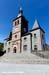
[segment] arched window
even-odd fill
[[[14,53],[16,53],[16,47],[14,47],[13,52]]]
[[[24,38],[25,42],[27,39],[25,36]]]
[[[17,22],[15,22],[15,27],[17,24]]]
[[[37,45],[34,45],[34,51],[37,51]]]
[[[27,45],[24,45],[23,48],[24,51],[28,50],[27,49]]]
[[[17,24],[19,24],[19,20],[18,19]]]
[[[15,38],[17,38],[17,35],[15,35]]]
[[[34,38],[36,38],[36,34],[34,34]]]

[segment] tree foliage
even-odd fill
[[[0,51],[4,50],[3,49],[3,45],[5,44],[1,43],[0,44]]]

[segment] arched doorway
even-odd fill
[[[14,47],[13,52],[14,53],[16,53],[16,49],[17,51],[16,47]]]

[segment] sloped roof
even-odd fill
[[[14,21],[19,18],[21,17],[22,18],[28,22],[28,21],[25,17],[23,13],[23,11],[22,7],[20,7],[19,12],[16,18],[12,20]]]
[[[39,28],[40,26],[38,21],[36,19],[35,21],[32,29]]]
[[[12,32],[10,32],[9,36],[5,39],[4,40],[10,41],[12,38]]]
[[[18,16],[16,17],[19,17],[23,15],[23,11],[22,7],[20,7]]]
[[[43,31],[45,33],[43,29],[41,27],[38,21],[36,19],[35,21],[31,31],[33,31],[39,29]]]

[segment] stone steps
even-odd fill
[[[42,58],[44,58],[49,59],[49,51],[36,51],[38,52],[34,52],[32,53]]]
[[[18,54],[8,53],[10,54],[6,54],[1,57],[0,58],[0,62],[9,62],[13,63],[17,63],[21,64],[19,63],[24,64],[22,63],[29,64],[49,64],[49,59],[45,59],[38,56],[34,54],[31,54],[31,53],[27,55],[28,54]]]

